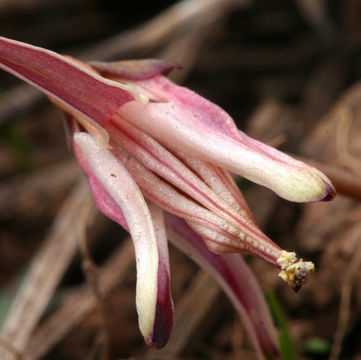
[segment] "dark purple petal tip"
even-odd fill
[[[330,184],[326,183],[326,189],[324,197],[320,200],[323,201],[330,201],[334,199],[336,195],[336,190]]]
[[[153,326],[153,330],[151,336],[147,339],[145,339],[146,343],[149,348],[160,349],[166,345],[169,339],[170,335],[173,325],[173,303],[169,283],[170,283],[168,274],[167,270],[162,262],[160,262],[159,267],[158,273],[158,277],[163,277],[162,281],[158,281],[159,289],[158,287],[158,292],[155,318]]]

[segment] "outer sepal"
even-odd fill
[[[104,127],[118,109],[118,108],[134,98],[130,92],[130,88],[119,83],[106,79],[82,66],[77,62],[51,51],[24,43],[0,37],[0,67],[39,89],[54,100],[60,107],[76,116],[79,116],[95,122]]]
[[[167,244],[164,229],[161,210],[153,205],[150,211],[137,185],[124,167],[109,150],[99,147],[95,139],[87,133],[74,133],[74,141],[82,153],[82,166],[97,182],[96,187],[91,187],[97,203],[107,204],[101,210],[105,209],[106,215],[117,213],[117,208],[122,213],[133,239],[136,257],[137,271],[137,280],[136,303],[140,329],[147,343],[151,347],[160,348],[167,343],[173,323],[173,306],[171,295]],[[104,200],[96,198],[100,196],[105,196]]]

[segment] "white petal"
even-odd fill
[[[137,268],[137,288],[136,303],[139,319],[139,326],[144,337],[147,338],[152,334],[155,314],[157,295],[158,265],[158,248],[156,238],[150,213],[145,201],[138,187],[126,169],[109,150],[98,147],[96,139],[86,133],[74,133],[74,140],[81,150],[88,163],[89,168],[102,185],[107,192],[114,200],[122,210],[131,233],[135,249]]]

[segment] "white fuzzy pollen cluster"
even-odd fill
[[[315,269],[314,264],[309,261],[303,261],[303,259],[298,260],[294,252],[281,251],[281,254],[277,260],[278,264],[280,265],[282,270],[278,275],[291,286],[291,288],[297,291],[301,288],[301,286],[307,282],[309,276]]]

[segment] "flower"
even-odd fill
[[[38,88],[65,112],[74,152],[88,179],[89,185],[100,210],[131,233],[135,248],[137,268],[137,288],[136,303],[141,331],[149,347],[160,348],[167,343],[173,320],[173,303],[171,297],[167,237],[196,261],[211,272],[227,294],[240,314],[260,358],[266,353],[277,356],[279,352],[274,329],[263,297],[254,277],[240,256],[228,253],[248,253],[259,257],[281,270],[280,275],[296,291],[303,285],[314,268],[313,263],[297,259],[295,253],[284,251],[259,230],[245,199],[228,171],[234,172],[271,189],[288,200],[300,202],[322,200],[330,200],[336,193],[327,177],[315,169],[249,137],[237,129],[231,117],[220,108],[191,91],[175,84],[161,74],[179,66],[163,60],[145,60],[108,63],[96,62],[86,64],[41,48],[0,37],[0,67]]]

